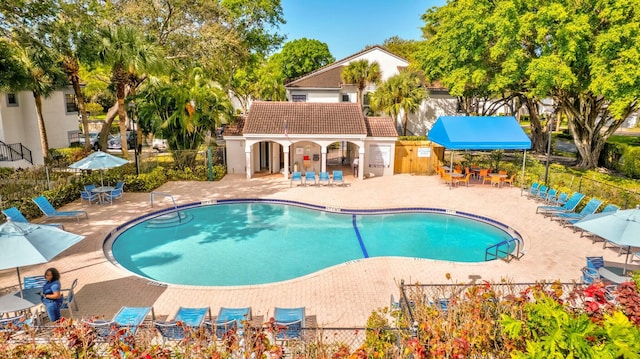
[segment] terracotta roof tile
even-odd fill
[[[358,103],[322,103],[300,102],[256,102],[252,103],[243,131],[244,134],[283,134],[286,120],[288,134],[357,134],[366,135],[367,131],[364,116]]]
[[[365,122],[367,129],[367,136],[372,137],[398,137],[397,129],[395,127],[393,119],[389,117],[366,117]]]
[[[318,73],[314,76],[308,77],[304,77],[285,86],[293,88],[340,88],[342,82],[341,77],[341,73],[344,66],[341,66]]]
[[[245,116],[239,116],[235,118],[235,122],[226,126],[223,131],[223,135],[226,136],[242,136],[243,134],[243,128],[246,120]]]

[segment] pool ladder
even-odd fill
[[[511,238],[488,247],[485,251],[485,261],[488,261],[498,259],[502,259],[509,263],[513,259],[520,259],[524,253],[522,251],[521,244],[521,240],[517,238]]]
[[[173,204],[174,209],[178,220],[178,222],[182,222],[182,217],[179,211],[178,210],[177,205],[175,199],[171,194],[163,192],[150,192],[150,197],[151,207],[155,206],[154,205],[154,198],[156,195],[161,196],[167,197],[171,199]]]

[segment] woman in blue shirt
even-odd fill
[[[43,287],[42,296],[42,301],[46,308],[47,314],[52,323],[57,321],[61,318],[60,307],[62,303],[63,297],[61,293],[60,276],[59,271],[55,268],[48,268],[44,275],[47,282]]]

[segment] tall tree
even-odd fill
[[[380,83],[381,75],[379,64],[375,61],[371,63],[367,60],[364,59],[351,62],[342,69],[341,77],[343,82],[346,84],[351,84],[356,86],[357,90],[357,101],[362,107],[363,101],[363,92],[367,85]]]
[[[102,62],[111,66],[111,81],[115,88],[120,134],[122,139],[126,139],[127,121],[125,103],[125,97],[133,91],[146,77],[147,72],[161,69],[162,59],[159,48],[150,43],[137,29],[129,26],[112,26],[105,31],[99,56]],[[107,138],[110,124],[109,120],[100,133],[100,145],[103,149]],[[128,156],[127,141],[122,140],[122,153],[126,159]]]
[[[415,72],[405,70],[396,75],[391,77],[386,81],[380,85],[372,95],[371,102],[372,109],[385,112],[397,120],[398,116],[402,114],[402,120],[403,134],[405,137],[407,133],[408,115],[417,112],[421,104],[428,96],[428,92],[424,86],[420,75]]]
[[[282,49],[278,54],[274,55],[274,59],[277,60],[282,68],[282,72],[287,79],[295,78],[306,74],[335,61],[335,59],[330,52],[327,44],[314,39],[301,38],[285,43]]]
[[[415,63],[415,58],[420,49],[421,41],[411,40],[406,40],[401,38],[397,36],[394,36],[387,39],[383,42],[382,46],[388,50],[392,53],[401,57],[407,60],[412,64]]]

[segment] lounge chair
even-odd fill
[[[333,179],[332,184],[335,185],[339,185],[341,186],[345,184],[343,177],[343,171],[341,170],[334,170],[333,173]]]
[[[321,172],[319,173],[318,184],[321,185],[325,185],[325,186],[330,184],[330,180],[329,173],[327,172]]]
[[[221,307],[214,324],[209,321],[205,322],[205,325],[209,326],[212,332],[218,339],[222,339],[227,335],[236,331],[239,326],[241,326],[243,321],[251,320],[251,307],[237,308],[231,308]]]
[[[311,171],[307,171],[305,174],[305,178],[304,185],[307,186],[313,185],[315,186],[317,184],[316,179],[315,172]]]
[[[104,341],[111,337],[122,335],[134,335],[147,317],[151,314],[151,320],[155,322],[155,315],[153,307],[131,307],[123,306],[116,314],[112,320],[84,320],[83,322],[93,329],[100,340]],[[128,330],[122,331],[118,330],[121,328],[125,328]]]
[[[581,211],[577,213],[555,213],[551,215],[551,219],[560,221],[566,224],[571,224],[565,222],[573,219],[583,219],[586,215],[595,213],[601,205],[603,201],[596,198],[589,199],[589,201]]]
[[[274,311],[274,322],[276,326],[276,339],[283,340],[295,340],[301,338],[302,330],[305,326],[305,307],[293,308],[284,308],[276,307]]]
[[[560,206],[564,205],[567,201],[569,197],[569,194],[565,192],[561,192],[554,198],[549,200],[549,204],[550,203],[553,205]]]
[[[88,220],[88,213],[85,211],[57,211],[51,204],[47,198],[43,196],[40,196],[33,199],[33,201],[40,209],[44,213],[47,218],[61,218],[74,217],[79,223],[80,217],[85,216]]]
[[[533,196],[537,194],[538,188],[541,185],[537,182],[533,182],[529,188],[524,194],[528,197]]]
[[[566,203],[561,206],[546,205],[542,206],[538,206],[536,209],[536,213],[541,213],[546,216],[551,215],[555,213],[561,213],[565,212],[568,213],[573,211],[584,197],[584,194],[578,192],[574,192],[574,194],[568,199]]]
[[[616,205],[612,204],[608,204],[600,213],[617,212],[620,208]],[[604,241],[604,239],[596,235],[592,234],[591,235],[592,239],[592,243],[595,243],[597,241]],[[567,224],[573,225],[582,219],[583,218],[578,218],[576,219],[571,219],[567,221]],[[573,226],[574,232],[579,231],[583,233],[587,232],[579,227]],[[582,238],[583,234],[581,234]]]
[[[535,200],[543,200],[546,198],[549,188],[545,185],[539,185],[537,192],[530,197],[534,199]]]
[[[292,187],[294,182],[298,182],[299,184],[297,185],[301,185],[303,184],[302,179],[302,173],[297,171],[293,171],[292,174],[290,181],[290,187]]]
[[[204,325],[205,319],[211,320],[211,312],[209,307],[193,308],[180,307],[175,315],[173,320],[169,321],[154,321],[154,326],[162,336],[163,346],[167,340],[182,340],[189,337],[190,332],[196,330]]]
[[[549,188],[544,194],[540,195],[537,199],[538,199],[544,202],[550,202],[554,199],[555,199],[558,194],[558,192],[557,190],[553,188]]]
[[[7,218],[9,220],[13,222],[24,223],[29,223],[28,221],[20,211],[15,207],[11,207],[1,211]],[[49,223],[51,224],[39,224],[37,225],[42,225],[53,226],[64,230],[64,226],[61,224],[53,223]]]

